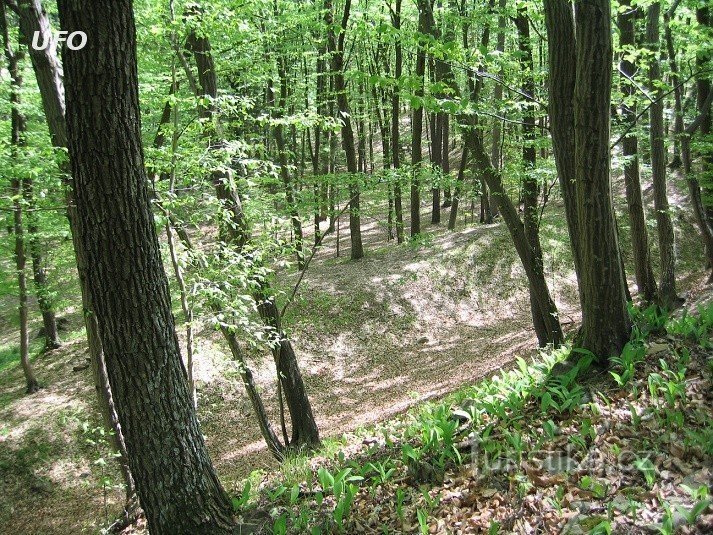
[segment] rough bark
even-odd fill
[[[584,265],[580,259],[578,220],[576,199],[575,164],[574,101],[573,102],[576,74],[575,35],[572,5],[568,0],[544,0],[545,21],[548,38],[549,90],[549,111],[553,149],[564,206],[576,274],[579,280]]]
[[[125,438],[132,472],[151,533],[231,533],[235,528],[230,502],[213,469],[190,396],[171,311],[171,302],[149,199],[141,140],[135,29],[131,0],[103,3],[62,0],[58,4],[62,27],[69,31],[84,31],[89,37],[86,48],[65,53],[68,147],[76,198],[80,246],[93,270],[86,272],[105,356],[106,368]]]
[[[624,159],[624,176],[626,195],[631,228],[631,236],[634,268],[637,287],[644,301],[651,302],[657,297],[657,286],[652,267],[640,180],[638,152],[638,140],[636,134],[631,132],[622,141],[622,148]],[[629,0],[621,4],[625,9],[618,13],[618,24],[620,32],[620,44],[623,49],[636,46],[634,23],[638,12],[638,8],[632,8]],[[620,63],[622,75],[620,84],[623,95],[632,100],[637,90],[630,81],[635,74],[635,67],[625,56]],[[630,104],[625,100],[621,105],[623,127],[633,129],[636,122],[636,113],[635,104]]]
[[[582,327],[580,344],[600,359],[607,359],[613,355],[618,355],[629,337],[630,323],[626,306],[626,291],[612,201],[610,174],[610,107],[613,51],[612,47],[610,2],[606,0],[576,0],[576,82],[573,93],[574,167],[576,184],[577,240],[581,248],[580,292],[582,299]],[[560,113],[557,109],[560,102],[556,100],[552,108],[561,119]],[[567,159],[572,158],[572,153],[559,153]],[[553,120],[553,131],[559,127]]]
[[[651,103],[650,114],[650,133],[652,177],[654,194],[654,207],[656,216],[658,240],[661,263],[661,279],[659,287],[659,300],[661,305],[670,309],[677,306],[679,299],[676,293],[675,266],[675,252],[674,233],[667,193],[665,136],[663,115],[664,107],[662,90],[657,88],[656,84],[660,79],[659,49],[660,45],[660,16],[661,4],[657,2],[648,7],[646,36],[647,44],[652,56],[649,68],[649,79],[650,89],[655,100]]]

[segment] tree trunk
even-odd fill
[[[532,252],[532,260],[535,265],[533,269],[540,273],[544,273],[544,264],[539,236],[539,216],[538,203],[540,188],[535,174],[536,162],[536,149],[534,144],[536,137],[536,129],[535,115],[532,103],[527,102],[523,114],[523,145],[522,152],[524,171],[522,198],[524,205],[523,215],[524,229],[526,239]],[[515,23],[518,34],[518,45],[523,79],[522,92],[534,97],[535,87],[533,76],[534,70],[534,64],[530,39],[529,21],[524,8],[520,8],[515,19]],[[551,312],[545,307],[541,307],[534,290],[530,284],[530,300],[533,322],[540,346],[544,346],[551,341],[545,316]]]
[[[106,3],[58,1],[62,27],[69,31],[84,31],[89,37],[86,48],[65,53],[64,64],[67,82],[67,123],[69,156],[74,178],[81,247],[92,270],[86,272],[106,359],[106,366],[129,453],[129,461],[151,533],[231,533],[235,528],[231,504],[213,469],[190,397],[185,370],[179,352],[166,276],[164,272],[148,192],[141,140],[135,29],[131,0]]]
[[[557,347],[562,343],[563,339],[557,308],[550,294],[544,274],[541,250],[533,247],[526,232],[525,227],[518,214],[503,185],[501,174],[494,168],[484,147],[482,130],[479,129],[479,114],[463,117],[463,123],[467,125],[466,138],[481,177],[486,183],[509,231],[527,277],[531,296],[531,302],[536,303],[540,313],[535,319],[534,327],[540,343],[551,344]],[[468,73],[468,82],[471,103],[477,104],[483,87],[482,79],[476,80],[473,72]],[[491,30],[486,24],[481,39],[481,47],[487,48]],[[468,36],[464,33],[464,44]],[[534,233],[529,228],[530,236]]]
[[[448,229],[451,230],[455,230],[456,225],[461,193],[468,159],[468,145],[464,144],[456,183],[455,187],[449,216]]]
[[[660,14],[661,4],[657,2],[649,6],[646,35],[647,45],[653,54],[649,69],[649,80],[650,88],[655,99],[650,108],[650,127],[651,163],[654,194],[654,207],[656,216],[658,239],[661,261],[661,281],[659,287],[659,300],[662,306],[670,309],[678,305],[679,299],[676,293],[675,266],[675,254],[674,233],[667,193],[665,136],[663,114],[663,91],[655,86],[661,79],[659,57]]]
[[[14,252],[17,274],[19,304],[18,308],[20,333],[20,360],[26,382],[26,393],[30,394],[39,390],[39,385],[34,373],[29,357],[28,298],[26,270],[25,238],[23,190],[23,180],[14,174],[11,178],[11,193],[13,201],[13,229],[15,241],[15,248]],[[11,133],[10,142],[13,159],[18,160],[22,158],[21,150],[26,143],[27,120],[20,108],[21,104],[22,78],[21,62],[24,55],[18,44],[18,50],[12,49],[9,37],[6,14],[3,6],[0,16],[0,31],[2,35],[5,55],[11,80],[10,98],[11,112]]]
[[[411,206],[411,220],[410,233],[412,237],[420,233],[420,175],[422,162],[423,112],[424,80],[426,61],[426,53],[420,36],[416,54],[415,71],[416,82],[418,86],[414,92],[414,97],[419,100],[412,109],[412,129],[411,160],[413,176],[411,182],[410,202]],[[420,34],[426,34],[426,26],[427,10],[423,5],[430,0],[419,0],[418,5],[418,30]]]
[[[58,349],[61,345],[54,307],[48,295],[48,286],[44,263],[45,258],[39,238],[36,217],[32,212],[36,207],[33,181],[29,176],[23,179],[23,197],[30,211],[27,215],[27,230],[28,244],[32,263],[33,279],[39,307],[43,319],[44,341],[44,350]]]
[[[302,225],[297,208],[293,182],[289,172],[287,153],[284,137],[284,125],[278,120],[274,127],[274,134],[277,147],[280,166],[280,176],[282,180],[285,191],[285,197],[289,212],[293,230],[295,237],[295,245],[297,261],[297,268],[300,272],[304,267],[304,253]],[[287,78],[285,60],[283,57],[279,56],[277,60],[278,68],[278,74],[280,81],[280,93],[278,105],[278,119],[282,117],[286,105],[287,93]],[[268,91],[272,92],[271,85]]]
[[[312,447],[319,443],[317,428],[291,342],[280,329],[281,321],[277,307],[273,306],[264,307],[264,303],[272,299],[272,291],[267,281],[263,280],[258,283],[259,288],[253,296],[265,324],[277,329],[275,333],[281,345],[290,348],[278,352],[272,349],[279,385],[284,394],[292,420],[293,434],[297,441],[290,445],[298,448],[303,446]],[[232,182],[220,181],[217,194],[229,197],[228,205],[233,207],[226,243],[240,251],[250,240],[247,220],[242,209],[241,198]],[[188,38],[192,48],[196,54],[201,88],[206,95],[217,95],[217,77],[207,37],[199,37],[194,33]],[[261,420],[265,414],[261,400],[258,404],[254,399],[259,394],[248,391],[266,442],[273,453],[280,457],[282,447],[276,448],[272,446],[274,439],[266,430],[270,424]],[[238,340],[227,330],[222,330],[234,356],[240,360],[234,347]],[[220,131],[220,124],[216,115],[212,120]],[[213,107],[208,113],[215,115],[217,111]],[[286,376],[287,371],[294,375]]]
[[[442,208],[449,208],[452,204],[452,192],[449,184],[450,164],[450,117],[448,113],[443,113],[442,125],[442,156],[441,163],[443,171],[443,175],[447,181],[444,190],[444,200]]]
[[[493,121],[491,153],[491,160],[493,165],[496,170],[500,170],[502,157],[501,150],[501,140],[502,132],[500,119],[495,118]],[[505,49],[505,32],[507,25],[507,19],[505,11],[507,0],[499,0],[498,11],[499,9],[498,24],[498,29],[496,41],[496,51],[503,53]],[[502,84],[496,84],[494,90],[494,101],[497,103],[501,102],[503,97],[503,88]],[[501,77],[505,73],[502,67],[499,73]]]
[[[392,91],[391,120],[391,126],[392,160],[394,169],[399,169],[401,165],[400,161],[400,90],[395,87]],[[394,76],[397,81],[402,77],[403,61],[403,55],[400,31],[401,27],[401,10],[402,0],[395,0],[394,10],[391,13],[392,24],[397,33],[394,48],[395,59]],[[402,186],[400,174],[398,175],[394,187],[394,202],[396,222],[396,229],[397,243],[400,244],[404,242],[404,232],[402,198]]]
[[[36,392],[40,388],[30,361],[29,350],[28,309],[28,297],[26,268],[24,212],[23,187],[23,180],[13,172],[11,179],[11,193],[13,204],[13,229],[15,244],[14,252],[18,287],[18,303],[20,342],[20,361],[26,384],[26,393],[31,394]],[[21,49],[21,42],[18,46],[18,50],[13,50],[10,42],[7,19],[4,6],[0,6],[0,33],[2,33],[4,53],[8,64],[8,69],[10,76],[11,134],[10,138],[11,154],[14,160],[18,161],[22,159],[21,151],[26,143],[27,119],[20,109],[21,103],[21,94],[23,81],[21,64],[24,54]]]
[[[674,135],[679,140],[682,169],[688,186],[690,198],[695,219],[701,233],[701,237],[708,268],[713,268],[713,231],[706,219],[701,197],[700,185],[696,176],[692,171],[692,159],[690,143],[690,138],[693,132],[687,132],[684,124],[683,99],[684,89],[681,85],[680,75],[679,71],[671,26],[671,20],[674,15],[676,4],[664,14],[666,46],[670,69],[674,86],[675,119]],[[702,92],[707,93],[704,87]]]
[[[577,199],[577,242],[581,248],[581,271],[579,275],[583,322],[581,334],[581,345],[600,359],[607,359],[613,355],[618,355],[629,337],[630,325],[626,304],[625,276],[623,272],[612,202],[610,175],[610,102],[612,75],[612,47],[610,2],[606,0],[576,0],[576,43],[560,43],[576,50],[576,82],[573,95],[574,159]],[[562,103],[555,98],[552,109],[561,121],[563,111],[557,109]],[[562,152],[562,146],[555,145],[555,152],[566,158],[572,158],[572,153]],[[555,124],[553,114],[553,132],[561,123]]]
[[[575,38],[574,19],[572,5],[568,0],[544,0],[545,20],[548,38],[549,84],[549,110],[553,148],[559,182],[565,209],[565,213],[576,274],[579,280],[583,269],[579,247],[579,239],[575,169],[574,93],[576,74]],[[583,296],[580,290],[580,302]]]
[[[338,110],[341,116],[341,123],[342,145],[346,155],[347,170],[350,175],[349,182],[349,201],[351,248],[351,260],[361,259],[364,255],[361,233],[360,214],[360,192],[355,142],[344,75],[344,46],[346,30],[351,8],[351,0],[346,0],[338,37],[334,30],[334,17],[332,0],[325,0],[325,21],[328,27],[328,50],[331,54],[332,70]]]
[[[118,460],[123,475],[127,498],[127,505],[132,507],[135,497],[134,483],[128,465],[128,456],[121,428],[106,373],[105,360],[86,276],[87,266],[79,241],[78,220],[71,183],[66,181],[67,193],[66,199],[67,216],[71,233],[81,291],[82,307],[89,351],[100,409],[106,428],[112,430],[114,445],[120,456]],[[37,50],[31,47],[29,53],[38,85],[44,113],[53,147],[64,151],[68,144],[65,117],[64,88],[62,80],[62,68],[54,51],[49,47],[42,50]],[[19,3],[18,12],[21,30],[24,35],[33,35],[36,31],[41,34],[43,41],[52,40],[49,19],[39,0],[24,0]],[[69,166],[65,158],[59,158],[60,173],[67,178],[70,174]]]
[[[638,289],[645,302],[652,302],[657,296],[657,286],[651,263],[649,244],[640,181],[638,153],[638,140],[636,134],[631,132],[623,139],[622,146],[624,161],[624,177],[627,202],[631,226],[631,234],[633,258],[635,274]],[[618,24],[620,32],[620,44],[623,48],[636,46],[634,24],[639,9],[630,6],[630,0],[626,0],[621,6],[626,9],[618,13]],[[623,74],[620,85],[623,94],[630,99],[634,98],[636,89],[630,80],[635,76],[635,66],[624,56],[621,61],[620,68]],[[629,105],[625,99],[621,106],[624,128],[633,129],[636,122],[636,112],[635,105]]]

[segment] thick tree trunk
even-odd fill
[[[663,114],[663,91],[655,86],[660,80],[659,48],[660,42],[660,16],[661,4],[657,2],[648,7],[647,27],[646,36],[648,46],[653,55],[649,68],[649,78],[650,88],[655,99],[650,108],[650,132],[652,177],[654,194],[654,207],[656,216],[658,240],[661,262],[661,281],[659,287],[659,300],[662,306],[671,309],[679,304],[679,299],[676,293],[675,266],[675,252],[674,233],[667,193],[665,136]]]
[[[607,359],[613,355],[618,355],[629,337],[630,325],[626,304],[626,290],[612,201],[610,174],[610,102],[612,71],[611,9],[609,0],[576,0],[576,82],[573,93],[574,167],[576,184],[577,242],[581,248],[580,293],[582,297],[582,318],[581,345],[600,359]],[[567,104],[556,99],[552,108],[558,118],[562,118],[559,104],[569,108]],[[569,160],[573,155],[555,144],[555,153]],[[553,115],[553,132],[562,124],[555,124]],[[559,43],[572,48],[573,42]]]
[[[176,336],[167,281],[163,267],[147,187],[141,139],[135,32],[132,1],[93,3],[62,0],[58,3],[62,27],[69,31],[84,31],[90,37],[85,49],[66,52],[64,60],[67,79],[67,121],[69,155],[74,178],[81,247],[92,270],[87,274],[106,359],[106,366],[129,453],[129,461],[151,533],[232,533],[235,528],[230,502],[217,477],[210,460],[191,399]]]
[[[646,302],[652,302],[657,296],[657,286],[651,263],[651,258],[640,181],[638,153],[638,140],[635,133],[629,133],[622,142],[622,147],[624,159],[624,177],[627,202],[631,226],[631,234],[634,268],[637,285],[640,294]],[[636,46],[634,24],[638,11],[630,6],[630,0],[626,0],[622,5],[625,9],[618,14],[618,24],[620,32],[620,46],[625,47]],[[621,78],[621,91],[627,97],[632,98],[637,90],[630,81],[635,74],[635,66],[624,56],[621,61],[620,68],[623,74]],[[635,105],[631,105],[625,100],[622,104],[623,127],[633,129],[636,122],[636,112]]]

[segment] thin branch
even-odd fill
[[[692,135],[698,128],[702,124],[706,117],[710,112],[710,108],[713,101],[713,91],[709,90],[708,95],[701,108],[700,114],[693,120],[689,126],[685,128],[684,133],[690,135]]]
[[[609,149],[611,150],[627,136],[636,125],[639,119],[645,115],[653,104],[664,99],[666,97],[682,86],[691,79],[701,75],[711,73],[712,71],[698,71],[700,72],[694,73],[675,87],[659,96],[658,98],[647,106],[640,112],[639,112],[635,118],[620,137],[615,142],[610,145]]]
[[[620,74],[622,75],[637,89],[651,102],[654,103],[655,99],[648,94],[645,89],[639,85],[636,81],[623,70],[619,64],[617,68]]]
[[[317,251],[321,245],[325,237],[335,231],[337,224],[335,227],[324,232],[319,238],[315,244],[309,257],[306,261],[302,270],[301,271],[297,281],[289,297],[280,312],[280,318],[284,317],[285,311],[292,302],[299,288],[307,270]],[[343,209],[339,212],[335,218],[337,221],[348,209],[349,211],[351,201],[356,198],[356,195],[348,200]]]

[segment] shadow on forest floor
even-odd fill
[[[460,216],[456,232],[446,230],[448,210],[443,210],[441,225],[430,225],[430,213],[422,212],[423,238],[400,246],[386,240],[383,207],[365,200],[363,225],[365,258],[355,262],[349,260],[348,215],[340,220],[340,257],[336,258],[336,236],[332,233],[316,256],[284,321],[293,340],[323,438],[334,437],[394,415],[423,400],[438,397],[505,367],[516,357],[533,352],[536,344],[531,324],[525,277],[502,221],[491,225],[465,224]],[[103,452],[89,448],[82,425],[98,425],[90,369],[80,369],[86,362],[86,344],[78,340],[35,359],[36,373],[45,386],[37,395],[24,396],[21,370],[17,364],[7,366],[0,379],[0,531],[19,534],[96,532],[104,513],[100,466],[93,463]],[[198,335],[196,351],[200,420],[219,474],[231,491],[254,469],[272,469],[278,465],[267,452],[240,382],[235,379],[222,341],[216,333],[206,330]],[[548,281],[566,330],[574,328],[578,319],[576,283],[571,264],[561,205],[555,201],[547,210],[541,229]],[[255,363],[255,376],[273,422],[279,421],[273,365],[267,359]],[[691,240],[696,240],[686,211],[676,218],[679,253],[687,266],[697,266]],[[703,279],[691,269],[681,269],[681,288],[690,288]],[[278,275],[278,288],[289,293],[298,275],[281,271]],[[110,514],[118,510],[122,496],[120,489],[106,491]],[[623,253],[628,260],[628,229],[620,217]],[[0,334],[3,349],[12,339],[11,325]],[[119,479],[113,464],[108,471],[114,484]],[[82,321],[75,310],[72,326]]]

